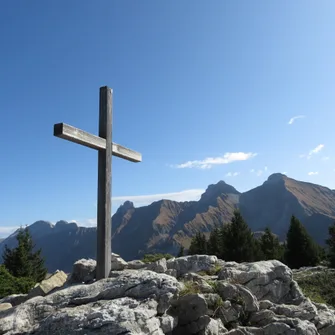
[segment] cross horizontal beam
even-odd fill
[[[89,133],[64,123],[59,123],[54,125],[54,136],[61,138],[66,139],[72,142],[79,144],[98,150],[102,150],[106,149],[106,140],[100,137]],[[134,162],[142,162],[142,154],[137,152],[115,143],[112,143],[112,155]]]

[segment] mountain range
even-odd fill
[[[181,245],[188,249],[192,237],[198,230],[208,235],[215,225],[222,225],[230,220],[235,209],[239,209],[248,224],[253,231],[263,231],[267,226],[284,241],[289,226],[291,214],[300,219],[317,243],[323,245],[328,233],[328,226],[335,221],[335,191],[323,186],[296,180],[279,173],[271,175],[263,184],[249,191],[241,193],[232,186],[222,181],[209,186],[198,201],[180,202],[163,199],[146,206],[135,208],[132,202],[128,201],[118,208],[112,219],[112,251],[119,254],[126,260],[137,259],[147,253],[162,252],[176,254]],[[79,227],[76,223],[69,223],[65,221],[59,221],[54,225],[46,221],[38,221],[29,226],[29,228],[37,248],[42,248],[42,253],[45,258],[48,271],[52,272],[58,269],[70,272],[73,263],[80,258],[95,258],[96,242],[96,228]],[[6,244],[11,248],[16,246],[16,232],[0,242],[0,255]]]

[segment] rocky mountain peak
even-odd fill
[[[126,201],[118,208],[116,213],[124,215],[128,210],[136,208],[135,207],[133,203],[133,202],[126,200],[128,201]]]
[[[279,173],[275,173],[270,175],[265,183],[277,183],[284,182],[287,177],[285,174]]]
[[[64,220],[61,220],[56,223],[54,228],[58,230],[68,230],[77,229],[78,227],[78,225],[74,222],[70,222],[70,223]]]
[[[200,201],[215,199],[223,194],[235,194],[239,195],[240,193],[232,186],[226,183],[222,180],[218,182],[219,183],[209,185],[206,190],[202,195]]]

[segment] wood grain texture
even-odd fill
[[[111,267],[111,194],[112,149],[112,92],[110,88],[106,87],[100,87],[99,119],[99,137],[105,139],[106,146],[105,150],[98,150],[98,189],[97,212],[97,256],[96,279],[108,278],[110,273]]]
[[[64,123],[59,123],[54,125],[54,136],[79,144],[98,150],[105,150],[106,146],[106,141],[105,139],[87,132]],[[125,147],[116,143],[112,143],[112,155],[133,162],[142,162],[142,157],[141,153],[135,151]]]

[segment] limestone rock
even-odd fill
[[[167,262],[165,258],[161,258],[163,259],[160,259],[147,265],[146,269],[159,273],[165,273],[167,270]]]
[[[10,303],[6,302],[7,303],[0,303],[0,311],[4,311],[9,309],[13,307],[12,306]]]
[[[214,291],[213,287],[201,276],[195,273],[186,273],[182,278],[182,280],[187,281],[191,281],[195,284],[193,285],[198,288],[198,290],[202,293],[213,293]]]
[[[88,285],[74,285],[58,291],[44,297],[36,297],[29,300],[13,309],[1,313],[0,334],[22,334],[34,331],[34,334],[49,334],[62,332],[62,334],[118,334],[122,333],[137,334],[164,334],[160,326],[160,321],[156,315],[165,313],[162,307],[171,305],[169,299],[173,299],[179,292],[180,286],[177,280],[170,276],[149,271],[124,270],[118,277],[103,279]]]
[[[0,304],[3,303],[9,303],[13,306],[16,306],[22,303],[27,300],[27,298],[28,294],[15,294],[8,296],[1,299],[0,300]]]
[[[50,276],[50,277],[35,285],[35,286],[28,294],[27,299],[29,299],[38,296],[44,296],[51,292],[51,291],[64,285],[67,279],[67,275],[62,271],[57,271]]]
[[[166,314],[160,317],[159,318],[160,322],[160,326],[164,334],[167,334],[172,332],[176,327],[178,323],[178,318]]]
[[[96,274],[96,261],[92,259],[80,259],[74,263],[72,273],[69,279],[69,284],[76,283],[86,283],[91,281],[95,278]]]
[[[71,279],[64,284],[66,277],[64,273],[58,272],[39,284],[27,295],[11,295],[0,300],[0,335],[46,334],[89,335],[95,334],[118,335],[122,334],[183,335],[191,334],[202,335],[218,335],[222,334],[247,335],[335,335],[335,309],[323,304],[314,303],[304,296],[296,282],[292,278],[292,271],[280,262],[272,261],[239,264],[234,262],[219,261],[213,256],[198,255],[181,257],[167,261],[164,259],[147,265],[139,261],[126,263],[122,258],[114,254],[112,258],[115,265],[108,279],[94,280],[96,261],[81,259],[74,264]],[[204,275],[204,273],[213,273],[213,269],[217,270],[218,264],[223,267],[218,276]],[[299,274],[304,275],[302,269]],[[31,297],[36,294],[40,296]]]
[[[214,269],[217,264],[218,260],[216,256],[200,255],[190,255],[192,256],[187,256],[176,258],[169,259],[167,262],[167,269],[173,269],[177,271],[177,278],[187,273],[192,272],[209,271]]]
[[[298,306],[294,305],[284,305],[286,304],[279,305],[275,305],[269,308],[276,314],[279,315],[284,315],[288,317],[294,318],[298,318],[302,320],[312,320],[318,315],[316,307],[311,303],[312,302],[308,299],[304,299],[306,300],[299,305]]]
[[[171,276],[177,278],[177,274],[178,275],[176,270],[174,269],[167,269],[166,273],[165,271],[166,274]]]
[[[259,302],[259,306],[260,310],[268,309],[272,307],[273,305],[273,303],[267,300],[262,300]]]
[[[226,263],[219,274],[219,280],[228,280],[233,281],[245,286],[255,295],[258,300],[268,300],[275,303],[284,303],[292,297],[290,297],[292,280],[292,271],[284,264],[276,260],[269,261],[263,261],[251,263],[231,264]],[[302,298],[302,293],[294,292],[297,298]]]
[[[131,269],[137,270],[145,268],[147,265],[145,263],[140,260],[135,260],[127,262],[128,266],[128,267],[126,268]]]
[[[315,308],[316,307],[317,311],[317,315],[314,319],[313,321],[321,335],[331,335],[335,334],[335,310],[328,307],[327,305],[314,303]]]
[[[120,255],[113,253],[112,252],[111,259],[111,270],[113,271],[117,270],[115,271],[126,269],[128,267],[128,263],[121,258]]]
[[[259,305],[257,299],[249,290],[244,287],[240,285],[235,285],[218,280],[216,288],[217,291],[224,300],[228,300],[236,302],[238,304],[243,305],[245,311],[250,312],[254,312],[259,310]]]

